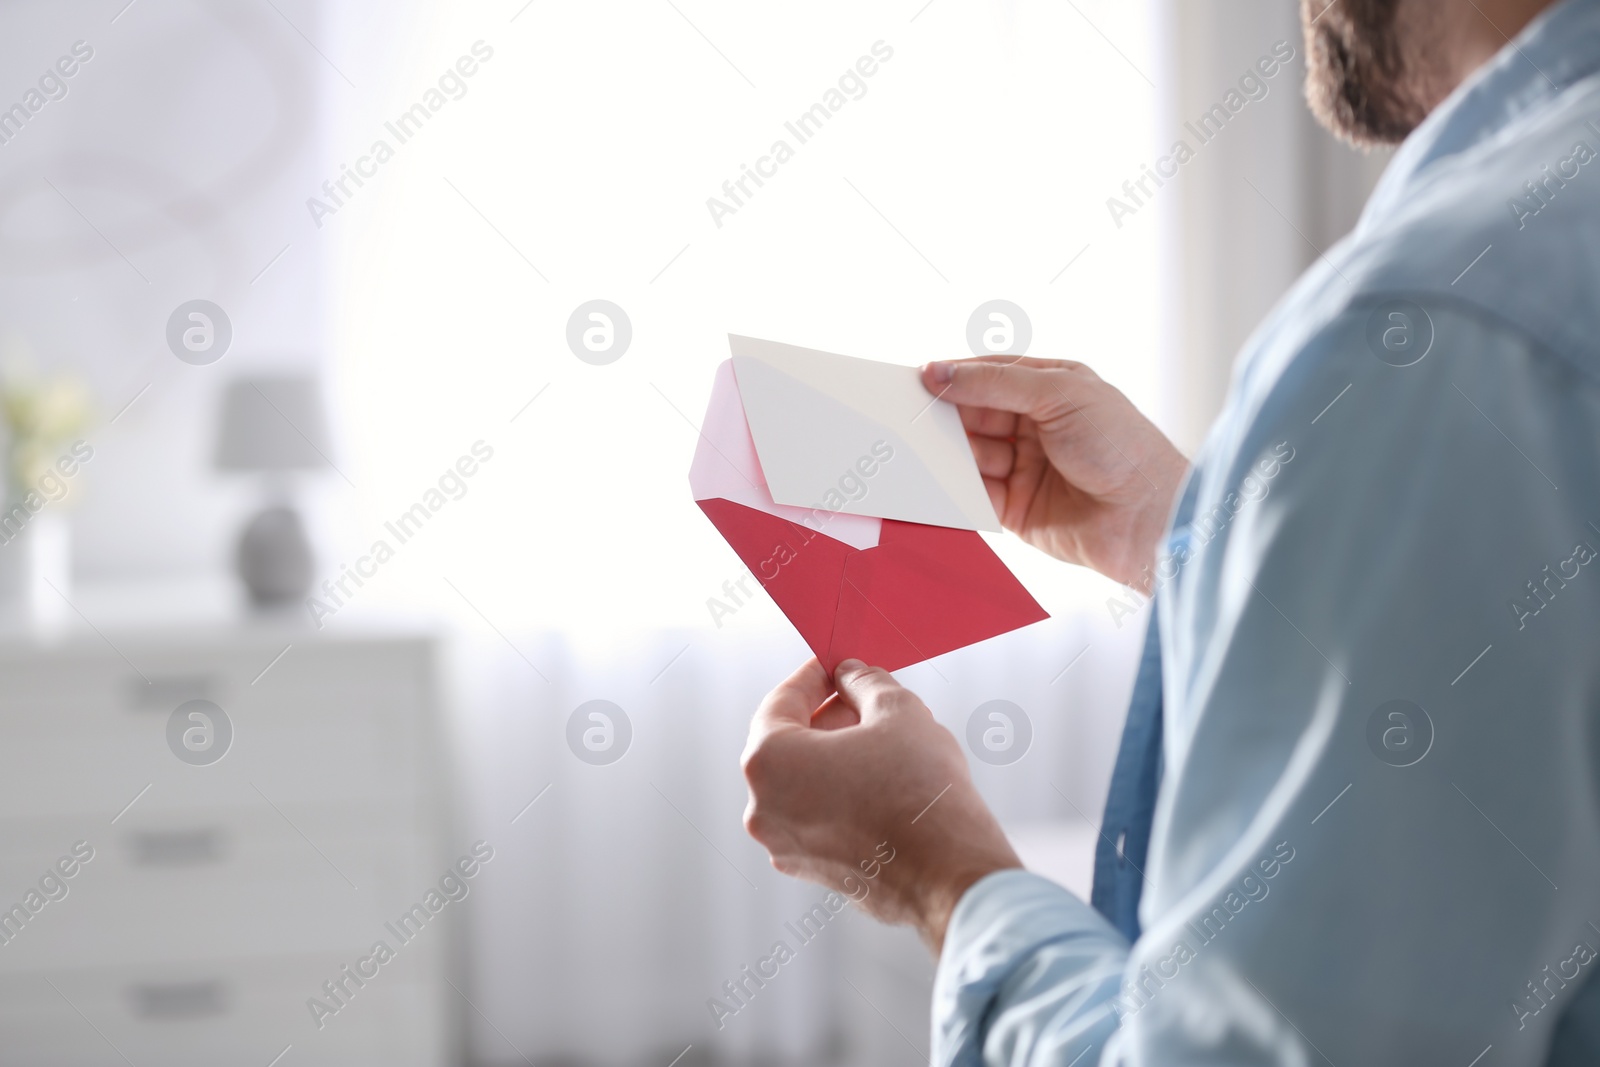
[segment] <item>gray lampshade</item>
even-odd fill
[[[216,465],[219,470],[233,472],[277,472],[318,469],[330,466],[327,427],[315,378],[290,376],[241,380],[230,383],[225,393],[219,429]]]

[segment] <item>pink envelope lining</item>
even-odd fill
[[[883,519],[823,511],[778,504],[772,498],[760,466],[755,444],[738,392],[731,359],[718,367],[708,408],[690,470],[690,484],[696,500],[719,498],[730,500],[826,534],[853,547],[868,548],[878,544]]]

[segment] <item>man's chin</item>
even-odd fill
[[[1409,90],[1396,22],[1399,0],[1302,0],[1302,17],[1306,27],[1307,101],[1319,121],[1339,138],[1362,148],[1399,143],[1426,117],[1426,110]]]

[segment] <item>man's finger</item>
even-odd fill
[[[982,479],[989,496],[996,515],[1002,518],[1002,524],[1006,515],[1009,498],[1009,483],[1005,480],[984,476]]]
[[[923,384],[934,395],[964,407],[982,407],[1017,413],[1041,420],[1070,408],[1074,387],[1081,384],[1081,378],[1071,373],[1064,363],[1044,361],[1014,362],[1006,363],[981,359],[929,363],[923,369]]]
[[[835,730],[860,725],[860,716],[858,712],[836,694],[831,696],[816,710],[811,719],[810,724],[813,729],[826,730]]]
[[[966,359],[962,362],[982,362],[1003,365],[1018,365],[1046,369],[1064,369],[1081,372],[1090,371],[1088,365],[1076,361],[1001,354],[987,354]]]
[[[980,474],[987,478],[1003,479],[1010,475],[1015,465],[1017,449],[1013,443],[995,438],[976,436],[969,436],[969,442]]]
[[[903,687],[884,669],[869,666],[857,659],[846,659],[840,663],[835,673],[835,682],[840,698],[857,711],[863,725],[885,717],[898,703],[898,694],[903,693]]]
[[[752,720],[751,733],[752,741],[778,730],[796,727],[805,728],[809,726],[812,715],[835,690],[825,670],[814,657],[809,660],[788,678],[769,693],[758,708]]]
[[[1016,434],[1018,417],[1015,413],[984,407],[962,406],[958,408],[963,426],[969,434],[1002,439],[1009,439]]]

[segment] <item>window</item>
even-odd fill
[[[497,624],[573,628],[707,623],[705,600],[741,568],[690,498],[685,478],[715,366],[726,357],[729,331],[905,364],[966,354],[966,319],[981,302],[1000,297],[1022,306],[1032,321],[1031,355],[1083,359],[1145,406],[1154,401],[1159,221],[1146,211],[1114,225],[1105,203],[1154,156],[1158,72],[1147,4],[1098,0],[862,5],[832,2],[782,8],[707,0],[531,7],[439,9],[424,42],[370,44],[370,27],[351,21],[340,46],[383,51],[391,99],[339,117],[328,130],[329,173],[360,164],[370,175],[323,224],[337,256],[331,344],[357,503],[338,540],[346,563],[388,534],[386,529],[481,440],[494,454],[394,557],[364,597],[464,607],[443,577]],[[583,363],[566,347],[566,320],[581,303],[600,297],[625,309],[633,334],[625,355],[605,367]],[[1008,538],[1001,551],[1053,612],[1105,591],[1103,579],[1069,575]],[[403,144],[387,125],[411,114]],[[361,163],[383,140],[391,156]]]

